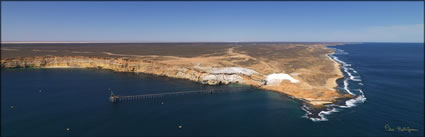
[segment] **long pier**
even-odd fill
[[[150,94],[145,94],[137,95],[123,96],[115,95],[111,90],[111,94],[109,98],[110,102],[114,103],[130,101],[135,101],[139,100],[152,99],[161,98],[165,96],[174,95],[180,95],[197,93],[212,94],[218,90],[216,89],[215,90],[209,89],[206,89],[202,90],[185,91],[175,92],[158,93]],[[221,90],[221,89],[217,89],[219,90]]]

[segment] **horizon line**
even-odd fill
[[[298,43],[348,43],[397,43],[425,43],[423,42],[348,42],[322,41],[139,41],[141,42],[133,41],[120,41],[115,42],[109,41],[111,42],[105,41],[1,41],[1,44],[29,44],[33,43],[46,44],[50,43],[54,44],[63,43],[251,43],[260,42],[258,43],[265,42],[282,42],[291,43],[289,42]]]

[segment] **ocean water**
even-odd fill
[[[106,70],[88,69],[15,69],[1,70],[1,136],[43,136],[47,135],[62,136],[214,136],[365,136],[419,136],[424,134],[424,61],[423,44],[405,43],[365,43],[340,46],[331,46],[339,50],[329,58],[338,60],[345,65],[341,68],[345,73],[345,79],[339,79],[340,91],[358,95],[358,99],[345,102],[332,106],[330,110],[321,113],[322,119],[316,120],[306,117],[307,112],[303,108],[303,103],[276,92],[260,90],[255,88],[237,85],[215,86],[208,86],[185,80],[142,74],[115,72]],[[175,96],[114,104],[108,101],[109,93],[108,88],[112,89],[115,94],[128,95],[210,89],[225,91],[212,94],[192,94]],[[418,130],[413,132],[398,131],[396,126],[407,127]],[[390,131],[385,130],[386,125],[396,130]]]

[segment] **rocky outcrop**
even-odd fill
[[[215,85],[222,84],[237,83],[241,83],[243,82],[243,78],[240,76],[236,74],[209,74],[207,75],[202,77],[201,83],[202,82],[204,84]]]
[[[234,83],[248,84],[244,82],[248,81],[252,84],[252,80],[242,76],[245,74],[237,73],[231,73],[227,72],[219,73],[217,71],[211,72],[206,71],[189,67],[170,65],[149,61],[141,59],[131,59],[122,57],[116,58],[98,57],[76,56],[34,56],[32,57],[25,57],[2,59],[1,62],[1,68],[26,68],[30,67],[43,68],[85,68],[106,69],[121,72],[137,72],[151,74],[176,78],[180,78],[200,82],[204,84],[214,85]]]
[[[215,85],[237,83],[259,87],[263,89],[282,92],[292,97],[306,101],[307,103],[319,106],[325,104],[329,104],[342,97],[342,94],[334,90],[311,87],[305,81],[297,80],[299,77],[294,78],[288,74],[280,73],[274,73],[267,76],[253,70],[241,67],[214,67],[207,65],[203,66],[195,65],[196,66],[163,63],[155,61],[146,60],[142,58],[134,57],[108,57],[86,56],[30,56],[26,57],[7,58],[1,60],[1,68],[25,68],[29,67],[44,68],[84,68],[105,69],[120,72],[131,72],[151,74],[168,77],[185,79],[210,85]],[[335,68],[340,67],[336,63]],[[332,83],[336,80],[330,79]]]

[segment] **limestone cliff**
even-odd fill
[[[276,91],[307,102],[314,105],[320,105],[332,103],[339,99],[349,95],[338,91],[336,80],[343,77],[339,64],[328,57],[334,51],[321,44],[276,44],[271,43],[258,45],[254,43],[237,44],[229,43],[225,44],[221,43],[217,44],[186,44],[180,45],[176,43],[166,44],[139,44],[110,44],[88,45],[62,45],[58,44],[50,45],[40,45],[36,44],[24,45],[2,45],[1,51],[2,55],[1,68],[34,67],[63,67],[107,69],[120,72],[138,72],[176,78],[180,78],[211,85],[238,83],[260,87],[267,90]]]
[[[75,56],[34,56],[30,57],[24,57],[4,59],[1,60],[1,68],[26,68],[30,67],[43,68],[85,68],[106,69],[115,71],[120,72],[138,72],[163,76],[186,79],[203,83],[204,84],[214,85],[223,84],[236,83],[249,84],[253,82],[258,84],[256,85],[261,85],[261,81],[253,80],[241,73],[233,72],[225,72],[221,73],[216,71],[210,73],[204,70],[191,67],[186,67],[171,65],[160,63],[139,59],[130,59],[121,57],[117,58],[97,57]]]

